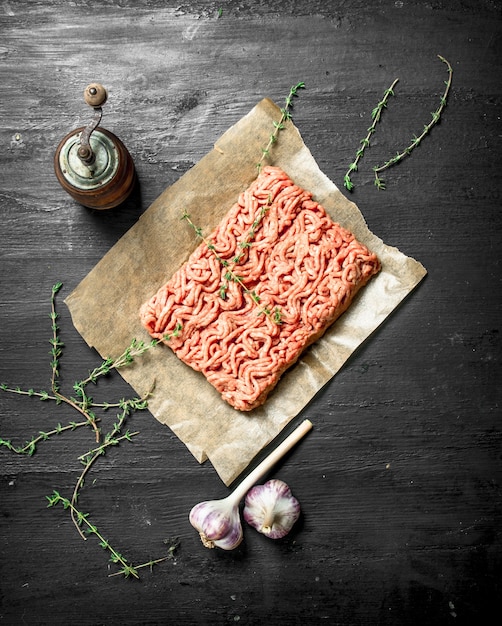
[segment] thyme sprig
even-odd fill
[[[54,507],[61,504],[65,510],[69,509],[79,528],[82,536],[88,535],[92,535],[96,536],[101,547],[110,553],[110,562],[119,566],[120,570],[108,575],[111,576],[122,574],[126,578],[130,577],[139,578],[138,570],[147,567],[151,568],[155,565],[161,562],[172,558],[172,549],[170,549],[167,555],[160,558],[150,560],[139,565],[134,565],[128,560],[117,550],[109,542],[98,529],[96,525],[89,520],[89,514],[83,512],[77,508],[74,501],[64,497],[55,489],[52,494],[45,497],[48,501],[48,507]]]
[[[260,212],[254,220],[244,240],[237,245],[240,251],[232,260],[233,265],[239,264],[243,258],[246,250],[250,247],[256,235],[256,233],[263,219],[270,209],[272,205],[272,197],[270,193],[268,195],[267,203],[261,207]]]
[[[87,534],[94,534],[99,538],[102,546],[111,553],[110,560],[122,567],[116,574],[138,578],[138,570],[155,564],[172,557],[172,550],[167,556],[136,566],[130,564],[108,543],[97,529],[77,507],[77,502],[86,476],[97,460],[106,453],[108,449],[125,441],[131,441],[140,432],[124,430],[126,420],[133,412],[147,409],[148,399],[154,387],[142,398],[121,399],[115,402],[96,403],[87,391],[87,387],[116,370],[129,365],[146,352],[164,341],[168,341],[180,333],[182,328],[180,324],[176,325],[174,331],[149,342],[145,342],[134,339],[118,357],[105,359],[100,365],[89,372],[88,376],[74,383],[73,388],[75,397],[63,393],[60,386],[59,371],[64,345],[59,336],[58,315],[56,308],[56,296],[62,287],[62,283],[56,283],[51,290],[51,345],[50,356],[51,379],[50,383],[51,391],[27,389],[5,383],[0,384],[0,391],[36,398],[42,401],[51,401],[58,405],[65,404],[84,416],[85,421],[71,421],[65,425],[59,424],[51,430],[40,431],[24,444],[17,446],[9,439],[0,438],[0,446],[14,453],[31,456],[36,452],[38,444],[55,436],[85,426],[91,426],[96,434],[96,445],[78,458],[83,467],[78,477],[70,499],[64,498],[56,491],[48,498],[50,507],[62,503],[65,509],[69,509],[74,523],[81,537],[85,539]],[[97,408],[107,411],[113,408],[119,409],[116,420],[109,431],[103,435],[98,427],[100,420],[95,413]]]
[[[194,230],[196,234],[205,244],[225,270],[219,292],[220,297],[225,301],[231,281],[238,284],[244,293],[249,296],[257,307],[259,313],[267,316],[276,324],[280,324],[282,320],[282,313],[277,306],[272,311],[269,307],[261,305],[260,298],[256,291],[247,287],[240,276],[235,272],[235,268],[243,258],[246,250],[251,246],[257,231],[264,217],[272,205],[272,199],[269,193],[267,204],[263,206],[251,226],[244,240],[238,243],[239,252],[230,260],[224,259],[217,253],[214,243],[204,236],[202,229],[194,224],[186,210],[184,211],[181,219],[185,219]],[[292,118],[291,111],[294,99],[298,94],[299,90],[305,88],[305,82],[300,82],[292,86],[281,110],[281,116],[279,121],[273,121],[273,131],[270,135],[267,145],[261,149],[262,155],[256,166],[259,174],[265,160],[270,154],[271,147],[277,142],[279,132],[285,128],[285,122]]]
[[[145,342],[134,339],[121,355],[115,359],[109,358],[103,361],[101,365],[90,372],[89,376],[82,380],[75,382],[73,386],[77,398],[66,396],[59,391],[59,386],[55,377],[53,388],[57,388],[57,392],[52,394],[45,390],[36,391],[32,388],[23,389],[19,386],[10,386],[6,383],[0,383],[0,390],[6,392],[40,399],[42,401],[52,401],[58,404],[66,403],[85,416],[86,421],[77,423],[72,421],[66,426],[57,425],[52,431],[42,432],[23,446],[17,447],[13,445],[7,440],[0,439],[0,444],[16,452],[33,454],[37,443],[50,437],[86,425],[92,425],[93,429],[100,434],[97,425],[98,419],[92,409],[100,408],[106,411],[112,408],[119,408],[123,406],[124,401],[97,403],[87,393],[85,389],[91,383],[96,384],[99,378],[108,375],[113,371],[132,363],[136,357],[140,356],[163,341],[178,336],[182,326],[178,324],[174,332],[166,335],[161,338]],[[128,401],[137,409],[144,408],[142,399],[134,398]],[[60,366],[52,361],[51,365],[54,372]]]
[[[382,165],[373,167],[374,177],[374,183],[377,188],[381,190],[385,190],[385,182],[380,178],[379,174],[395,165],[411,154],[413,150],[417,147],[430,132],[434,125],[438,123],[447,102],[447,98],[451,87],[453,71],[449,62],[442,56],[438,55],[439,59],[446,64],[448,73],[448,78],[445,82],[446,87],[440,99],[440,103],[436,110],[431,113],[432,118],[428,124],[424,125],[423,129],[420,135],[414,135],[410,144],[402,150],[397,152],[395,156],[384,162]],[[355,188],[351,178],[352,173],[358,171],[358,163],[363,156],[366,148],[370,146],[370,140],[382,115],[384,109],[390,96],[394,95],[394,87],[399,79],[395,79],[391,86],[385,91],[382,99],[372,111],[372,117],[373,121],[368,130],[366,137],[360,141],[360,146],[356,153],[355,159],[349,166],[343,180],[344,186],[349,192]]]
[[[270,135],[267,145],[262,150],[262,157],[256,165],[259,174],[260,173],[265,159],[269,156],[272,146],[276,143],[279,131],[285,129],[285,121],[292,119],[291,110],[293,106],[293,101],[294,97],[298,96],[298,90],[305,88],[305,82],[299,82],[290,88],[290,91],[285,101],[284,107],[281,108],[281,117],[279,121],[273,121],[274,130]]]
[[[366,137],[360,141],[360,147],[356,152],[354,161],[350,164],[346,173],[344,176],[344,186],[349,191],[353,191],[354,185],[351,179],[351,173],[357,171],[359,160],[363,157],[365,149],[370,146],[370,140],[382,115],[383,110],[387,107],[387,103],[390,97],[394,95],[394,88],[399,79],[395,79],[389,88],[384,93],[383,97],[371,113],[372,123],[368,129]]]
[[[17,454],[31,456],[36,452],[37,446],[40,442],[48,440],[51,436],[61,434],[67,431],[72,431],[83,426],[88,426],[88,420],[80,422],[71,422],[64,426],[59,423],[57,425],[54,429],[47,431],[39,431],[38,435],[33,437],[21,446],[15,446],[8,438],[7,440],[0,438],[0,446],[4,446],[11,451]]]
[[[249,296],[258,309],[258,313],[268,316],[275,324],[281,324],[281,311],[276,307],[273,311],[268,307],[262,307],[260,297],[255,290],[248,288],[243,281],[242,277],[236,274],[232,266],[231,262],[221,257],[216,250],[215,244],[204,235],[202,229],[195,224],[191,219],[189,214],[185,210],[181,219],[186,220],[188,224],[192,227],[196,234],[213,254],[218,262],[225,268],[224,279],[226,282],[221,285],[219,294],[222,299],[226,298],[229,282],[232,281],[239,285],[243,292]],[[251,243],[249,241],[244,244],[247,246]],[[238,254],[236,258],[241,258]]]
[[[438,57],[447,66],[448,78],[444,83],[446,87],[440,99],[440,103],[436,110],[431,113],[431,119],[429,123],[425,125],[420,135],[414,135],[412,141],[404,150],[397,152],[397,154],[382,165],[373,168],[375,176],[374,185],[381,190],[385,189],[385,183],[379,176],[380,173],[403,160],[406,157],[415,149],[430,132],[433,127],[439,122],[441,115],[447,103],[447,98],[451,87],[453,71],[449,62],[439,54]]]
[[[235,255],[231,262],[227,266],[231,268],[224,276],[224,281],[220,287],[220,297],[225,300],[229,285],[229,281],[234,280],[232,272],[233,272],[233,268],[241,262],[245,255],[246,250],[250,248],[255,237],[258,229],[263,219],[270,209],[272,205],[272,198],[269,192],[267,203],[261,207],[260,211],[254,220],[244,240],[238,243],[239,253]]]
[[[99,457],[104,455],[109,447],[116,446],[122,441],[132,441],[133,437],[140,433],[137,431],[132,433],[127,430],[124,434],[120,434],[126,419],[133,411],[146,409],[148,404],[147,400],[152,390],[150,390],[146,396],[142,398],[135,398],[121,401],[120,404],[122,411],[117,416],[117,420],[113,425],[111,430],[105,435],[102,443],[79,457],[79,459],[84,466],[77,480],[72,494],[71,503],[76,505],[86,475]],[[85,536],[81,533],[79,525],[72,508],[71,514],[72,519],[76,527],[84,540]]]
[[[50,355],[51,353],[51,389],[56,399],[56,403],[65,402],[71,406],[87,420],[95,432],[96,441],[98,442],[100,434],[96,421],[96,416],[86,405],[80,404],[70,397],[67,397],[60,393],[59,376],[59,366],[64,344],[59,337],[59,327],[57,323],[58,316],[55,305],[55,299],[62,286],[61,281],[52,286],[51,295],[51,310],[50,314],[52,334],[50,342],[51,346]]]
[[[59,360],[62,354],[62,350],[64,346],[63,342],[60,340],[58,332],[59,331],[59,327],[57,323],[58,316],[55,305],[55,299],[56,295],[62,287],[62,283],[59,282],[52,286],[51,295],[51,310],[50,317],[51,319],[52,337],[50,341],[51,345],[51,354],[52,358],[51,363],[51,387],[56,395],[59,390],[58,375],[59,377]]]
[[[166,333],[161,339],[153,339],[147,342],[133,338],[130,343],[126,348],[118,357],[114,358],[109,357],[102,362],[101,365],[92,370],[86,378],[74,383],[73,388],[78,400],[70,399],[74,402],[88,413],[90,406],[99,407],[106,409],[113,407],[121,407],[123,401],[111,404],[109,403],[100,404],[94,403],[92,397],[87,394],[86,387],[90,384],[97,384],[99,378],[109,375],[112,371],[117,370],[132,364],[135,359],[154,347],[165,341],[169,341],[173,338],[178,337],[182,329],[182,325],[178,323],[172,333]],[[61,400],[65,401],[68,399],[61,395]]]

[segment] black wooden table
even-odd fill
[[[63,300],[161,192],[206,154],[219,136],[266,96],[281,104],[291,85],[305,80],[306,88],[295,102],[294,121],[322,170],[361,208],[370,228],[384,240],[422,262],[429,272],[422,284],[361,348],[303,412],[315,428],[270,474],[289,483],[304,509],[301,520],[285,539],[274,542],[246,528],[244,543],[233,552],[205,550],[186,517],[196,502],[229,493],[209,463],[200,466],[180,441],[145,410],[130,417],[130,428],[140,434],[108,451],[89,472],[78,503],[111,544],[135,564],[170,553],[171,557],[135,579],[107,575],[116,570],[94,536],[83,542],[64,508],[46,506],[53,489],[68,497],[83,466],[77,457],[94,445],[86,427],[42,441],[32,457],[0,448],[0,624],[274,624],[405,625],[490,624],[489,609],[497,608],[501,590],[500,270],[502,173],[500,162],[502,137],[502,16],[500,0],[309,1],[174,2],[167,0],[76,2],[8,0],[0,6],[0,195],[1,225],[0,382],[33,390],[50,388],[51,288],[64,283],[56,301],[63,352],[60,363],[61,387],[67,391],[102,361],[75,330]],[[51,161],[60,138],[87,121],[89,112],[82,99],[83,88],[94,79],[104,83],[110,92],[103,124],[123,139],[135,161],[140,187],[122,208],[101,212],[80,207],[58,186]],[[0,437],[17,445],[74,417],[65,406],[0,391]],[[454,84],[440,122],[410,156],[385,173],[386,191],[375,189],[372,168],[403,148],[428,123],[444,89],[447,73],[438,53],[452,63]],[[343,189],[344,175],[371,123],[371,112],[395,77],[400,79],[353,179],[355,190]],[[97,385],[95,394],[107,399],[131,396],[131,390],[117,374]]]

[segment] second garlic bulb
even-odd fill
[[[300,515],[300,505],[298,501],[292,494],[288,485],[279,479],[272,479],[261,485],[254,486],[246,495],[243,516],[247,523],[263,534],[272,539],[278,539],[287,535]]]

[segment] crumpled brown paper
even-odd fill
[[[157,346],[119,372],[140,396],[145,394],[155,381],[155,390],[149,401],[149,409],[159,421],[169,426],[200,463],[208,458],[226,486],[236,479],[263,448],[272,441],[341,367],[352,353],[385,319],[425,276],[426,271],[421,264],[386,245],[368,229],[361,213],[320,170],[294,125],[288,120],[271,152],[271,162],[280,167],[299,185],[313,192],[315,200],[322,204],[334,219],[350,230],[380,258],[382,269],[359,294],[349,309],[282,379],[263,406],[250,412],[239,412],[228,405],[202,375],[182,363],[167,346]],[[139,321],[139,308],[178,268],[200,242],[191,228],[181,217],[185,209],[206,235],[213,229],[257,174],[256,164],[281,112],[272,101],[264,99],[220,138],[211,152],[156,199],[138,221],[102,259],[66,299],[75,326],[86,342],[104,358],[118,356],[133,339],[151,340]]]

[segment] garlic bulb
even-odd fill
[[[193,507],[190,513],[189,518],[190,522],[199,532],[203,545],[208,548],[220,547],[225,550],[231,550],[237,547],[241,543],[243,536],[238,507],[234,503],[233,499],[224,498],[224,499],[202,502]]]
[[[300,515],[300,505],[297,499],[293,496],[289,487],[285,482],[274,478],[262,485],[257,485],[250,490],[246,496],[243,514],[245,521],[261,533],[272,539],[278,539],[287,535]]]
[[[194,506],[190,512],[189,517],[190,523],[199,532],[203,545],[209,548],[219,547],[226,550],[231,550],[235,548],[241,543],[243,536],[239,510],[240,502],[255,483],[312,428],[312,424],[309,420],[305,420],[258,465],[238,486],[232,493],[225,498],[219,500],[205,501]],[[288,521],[292,518],[285,511],[280,515],[281,522],[271,523],[271,533],[277,534],[280,523],[284,529],[290,523],[287,533],[296,519],[292,522]],[[294,499],[290,494],[289,506],[291,506]],[[282,483],[282,481],[268,481]],[[275,512],[279,514],[279,507]]]

